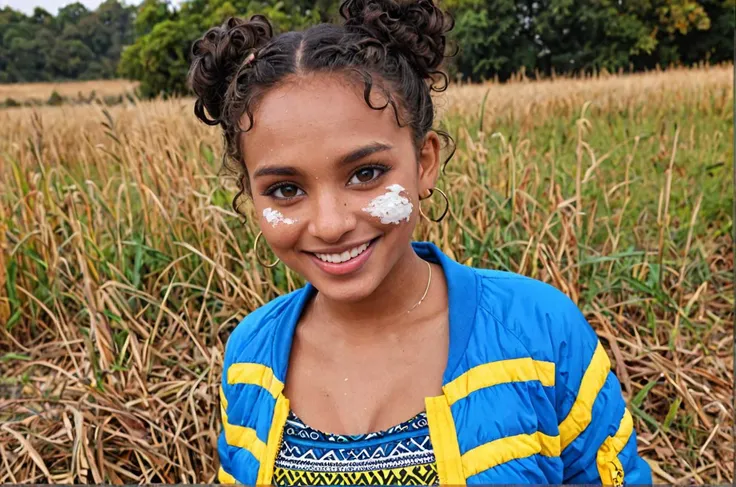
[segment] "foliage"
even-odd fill
[[[276,32],[303,28],[320,20],[316,9],[302,10],[302,6],[292,3],[278,2],[274,3],[246,0],[191,0],[182,4],[179,10],[174,10],[166,0],[146,0],[141,6],[136,23],[137,31],[146,33],[137,38],[136,42],[124,51],[119,68],[121,76],[141,81],[140,90],[143,96],[182,94],[188,93],[185,81],[190,59],[189,55],[192,43],[210,27],[218,25],[231,16],[248,16],[258,13],[264,14],[273,22]]]
[[[37,7],[32,15],[27,16],[8,7],[0,10],[0,83],[56,80],[101,79],[114,77],[122,48],[134,41],[133,23],[135,16],[135,7],[125,5],[117,0],[107,0],[94,11],[90,11],[80,2],[70,4],[60,9],[56,17]]]
[[[497,77],[503,80],[522,70],[531,75],[540,74],[589,72],[604,69],[609,71],[654,69],[657,65],[693,64],[703,61],[723,62],[732,58],[735,0],[593,0],[450,0],[449,4],[458,21],[454,36],[459,49],[455,72],[466,78],[477,80]]]
[[[457,78],[476,81],[495,77],[504,81],[521,70],[532,76],[596,71],[643,70],[674,63],[692,64],[707,60],[717,62],[729,59],[732,54],[732,41],[734,0],[552,0],[448,0],[443,3],[456,18],[456,27],[452,35],[458,53],[448,64],[449,73]],[[124,56],[120,71],[122,75],[141,81],[144,94],[171,93],[186,93],[183,81],[186,71],[189,45],[208,28],[221,22],[229,15],[249,16],[253,13],[264,13],[274,22],[277,31],[298,28],[320,21],[335,20],[339,0],[289,0],[271,5],[253,0],[190,0],[183,2],[179,11],[173,11],[164,0],[146,0],[140,9],[139,20],[147,34],[139,38]],[[161,29],[153,29],[150,19],[159,19]]]
[[[454,78],[476,81],[494,78],[506,80],[520,71],[531,77],[568,73],[628,70],[639,71],[672,64],[692,65],[702,62],[717,63],[732,60],[736,0],[444,0],[443,4],[457,20],[452,39],[458,51],[446,66]],[[0,10],[0,82],[108,78],[116,74],[141,82],[141,93],[146,96],[186,94],[185,78],[189,64],[191,44],[209,28],[222,23],[229,16],[247,17],[256,13],[265,14],[274,24],[276,32],[304,28],[319,22],[337,20],[340,0],[184,0],[176,7],[168,0],[144,0],[136,7],[126,6],[119,0],[108,0],[95,11],[89,11],[80,3],[73,3],[61,9],[56,17],[39,8],[29,17],[8,8]]]
[[[169,4],[167,1],[157,0],[144,0],[139,7],[135,22],[135,31],[138,36],[142,36],[152,31],[156,24],[166,21],[170,17]]]

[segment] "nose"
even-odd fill
[[[334,193],[324,191],[319,193],[314,201],[314,209],[308,225],[308,230],[311,235],[327,243],[338,243],[346,234],[355,229],[357,220],[348,203],[342,200]]]

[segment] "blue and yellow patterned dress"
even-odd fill
[[[347,485],[439,485],[434,452],[431,444],[426,413],[422,412],[409,420],[383,431],[359,435],[341,435],[324,433],[308,426],[291,411],[284,429],[283,438],[275,464],[273,483],[278,486]]]

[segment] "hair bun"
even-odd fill
[[[432,0],[347,0],[340,6],[340,13],[345,19],[346,28],[354,28],[365,32],[385,45],[389,49],[399,53],[406,58],[422,77],[429,78],[438,70],[445,56],[446,35],[453,28],[454,22],[451,16],[436,6]]]
[[[268,20],[263,15],[255,15],[249,20],[231,17],[220,26],[209,29],[202,38],[194,42],[192,49],[192,62],[189,74],[189,83],[197,98],[195,105],[195,113],[199,119],[208,124],[215,125],[221,122],[225,94],[231,81],[254,50],[263,46],[272,36],[272,28]],[[206,117],[205,109],[213,119]]]

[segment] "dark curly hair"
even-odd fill
[[[256,105],[265,92],[290,76],[319,72],[337,72],[352,76],[363,83],[365,101],[373,109],[382,110],[391,105],[399,125],[407,125],[411,128],[417,151],[434,122],[434,109],[430,92],[446,90],[448,78],[440,69],[446,50],[446,36],[454,24],[452,17],[436,6],[432,0],[345,0],[339,8],[344,24],[320,24],[301,32],[287,32],[274,37],[271,25],[263,15],[255,15],[249,20],[230,18],[220,26],[212,28],[193,44],[189,83],[197,97],[194,112],[200,120],[210,125],[220,125],[224,133],[226,152],[223,166],[236,175],[240,191],[233,201],[233,208],[238,211],[238,200],[245,193],[250,194],[250,185],[238,137],[250,129],[254,122],[253,115]],[[374,86],[382,91],[386,102],[383,106],[374,106],[370,96]],[[240,123],[246,116],[250,124],[244,129]],[[447,140],[452,140],[445,132],[435,131]]]

